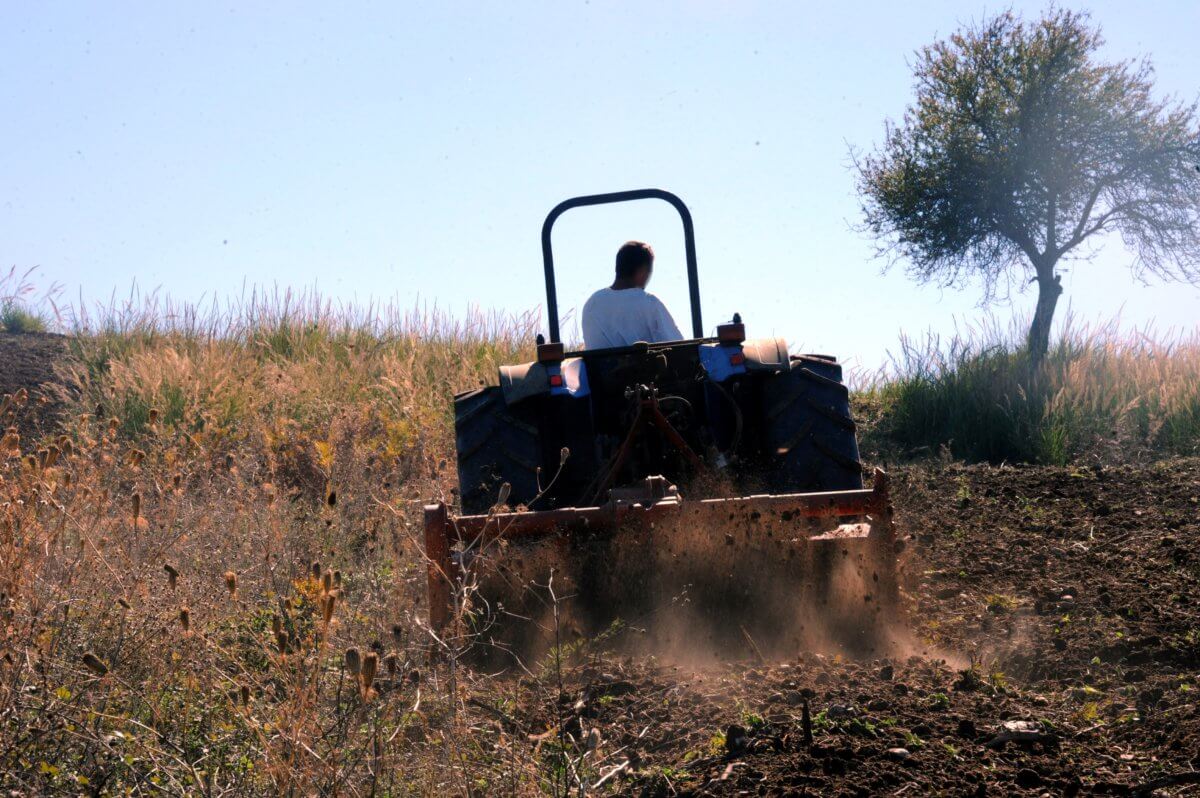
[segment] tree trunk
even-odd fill
[[[1044,268],[1039,266],[1037,279],[1038,287],[1038,296],[1036,308],[1028,335],[1028,348],[1031,360],[1034,365],[1040,364],[1048,350],[1052,322],[1057,302],[1063,290],[1061,286],[1061,277],[1053,274],[1053,265]]]

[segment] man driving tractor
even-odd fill
[[[596,291],[585,303],[582,313],[582,327],[586,349],[603,349],[627,346],[639,341],[654,343],[681,340],[683,336],[662,301],[656,296],[645,291],[653,270],[654,252],[650,245],[639,241],[627,241],[617,252],[615,263],[615,279],[611,286]]]

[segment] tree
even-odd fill
[[[996,297],[998,287],[1037,282],[1038,295],[1027,344],[1035,363],[1047,352],[1052,319],[1062,288],[1057,268],[1064,257],[1085,260],[1095,254],[1094,242],[1115,230],[1133,254],[1133,274],[1193,282],[1200,280],[1200,138],[1195,105],[1153,99],[1152,68],[1147,61],[1104,63],[1097,57],[1103,39],[1086,14],[1053,9],[1034,24],[1006,12],[920,50],[914,65],[916,98],[899,126],[888,125],[883,145],[855,162],[867,229],[880,243],[882,251],[907,261],[909,274],[921,281],[955,286],[974,276],[983,279],[985,302]]]

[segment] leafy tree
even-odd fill
[[[985,301],[1015,281],[1037,283],[1038,299],[1027,344],[1035,362],[1047,352],[1052,317],[1062,289],[1057,267],[1064,258],[1088,259],[1101,235],[1116,231],[1134,254],[1133,273],[1196,283],[1200,278],[1200,140],[1195,104],[1153,99],[1151,67],[1147,61],[1102,62],[1097,55],[1103,39],[1086,14],[1053,9],[1033,24],[1011,13],[1000,14],[919,51],[914,67],[916,98],[899,126],[888,125],[884,144],[855,163],[867,228],[881,243],[881,250],[907,260],[909,273],[920,281],[952,286],[977,275],[985,285]]]

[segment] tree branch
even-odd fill
[[[1116,215],[1129,212],[1135,209],[1140,201],[1130,201],[1113,207],[1103,213],[1097,218],[1096,222],[1086,229],[1081,231],[1076,227],[1077,232],[1058,251],[1058,257],[1077,246],[1089,237],[1103,228],[1106,223]]]

